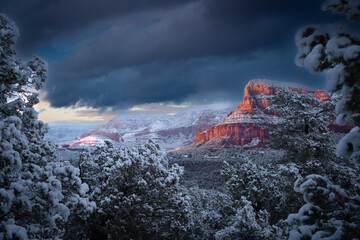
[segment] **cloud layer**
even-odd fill
[[[135,1],[94,1],[75,1],[21,0],[1,2],[0,6],[19,26],[22,36],[18,48],[25,55],[34,51],[45,57],[49,62],[49,79],[46,85],[47,98],[54,107],[75,106],[89,106],[99,108],[111,107],[124,109],[141,104],[169,102],[180,103],[185,101],[204,102],[223,100],[240,100],[243,88],[247,81],[253,78],[268,78],[276,80],[302,82],[314,87],[321,87],[324,83],[323,76],[314,76],[293,64],[296,51],[293,41],[295,32],[299,27],[311,23],[320,23],[336,20],[336,16],[320,11],[320,1],[293,1],[281,0],[271,1],[265,0],[257,1],[217,0],[177,1],[173,0]]]

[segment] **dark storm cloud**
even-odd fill
[[[243,24],[238,24],[231,26],[227,26],[227,24],[216,24],[206,17],[206,4],[199,2],[190,4],[168,11],[151,11],[119,20],[113,24],[111,28],[99,36],[92,38],[87,41],[83,42],[65,59],[64,63],[67,69],[73,68],[79,71],[83,71],[89,74],[102,74],[112,69],[132,65],[137,65],[147,63],[155,60],[170,61],[179,59],[209,55],[235,54],[240,52],[244,53],[258,46],[264,36],[270,36],[273,32],[273,27],[283,25],[276,17],[269,17],[259,20],[254,18]],[[92,73],[87,70],[92,68]],[[106,65],[102,64],[105,60]]]
[[[294,65],[295,47],[293,43],[296,29],[305,24],[326,22],[335,19],[334,15],[320,11],[320,1],[254,0],[241,1],[235,0],[162,1],[158,0],[152,1],[92,1],[54,1],[32,0],[30,1],[10,1],[0,4],[1,8],[19,25],[22,36],[19,48],[27,53],[49,44],[54,48],[70,39],[70,46],[65,47],[68,52],[54,62],[50,62],[49,77],[46,88],[51,104],[57,107],[75,105],[83,105],[101,107],[113,106],[123,108],[137,104],[169,101],[180,102],[187,100],[201,101],[222,98],[239,98],[247,81],[253,78],[271,78],[275,80],[298,81],[305,79],[311,86],[319,86],[322,77],[312,75]],[[72,42],[76,34],[77,40]]]
[[[0,3],[0,11],[8,15],[14,21],[20,29],[22,37],[19,43],[20,50],[29,53],[42,44],[46,44],[54,39],[78,32],[82,32],[85,29],[98,26],[104,23],[111,24],[111,19],[129,15],[135,12],[139,12],[148,9],[167,9],[187,2],[191,0],[184,0],[180,1],[174,0],[103,0],[34,0],[2,0]]]
[[[200,103],[207,103],[222,100],[241,102],[244,87],[249,79],[260,78],[265,78],[282,81],[295,82],[320,87],[324,84],[324,80],[321,76],[309,78],[307,70],[299,68],[292,64],[284,66],[283,61],[293,62],[293,54],[280,51],[256,52],[247,58],[227,57],[204,57],[168,62],[158,62],[145,65],[123,68],[98,77],[81,79],[71,82],[71,88],[66,84],[57,84],[57,90],[48,97],[54,106],[67,106],[72,105],[101,107],[108,106],[115,106],[119,108],[125,108],[139,104],[153,102],[172,102],[179,103],[186,101]]]
[[[277,4],[272,1],[237,1],[199,1],[180,6],[170,10],[150,10],[113,21],[111,27],[100,35],[79,44],[65,60],[64,64],[68,70],[72,68],[78,71],[83,71],[90,75],[105,73],[112,69],[132,65],[147,63],[156,60],[162,60],[166,61],[208,55],[246,54],[259,48],[263,49],[276,48],[284,44],[289,45],[286,41],[293,42],[293,36],[299,23],[313,20],[317,12],[321,12],[316,5],[314,6],[308,3],[299,3],[292,1],[281,1]]]

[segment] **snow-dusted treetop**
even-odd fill
[[[308,26],[297,32],[295,40],[299,50],[295,60],[297,65],[307,67],[312,73],[327,71],[328,88],[331,92],[341,95],[336,107],[336,112],[338,116],[337,121],[338,124],[344,124],[346,119],[354,123],[355,125],[360,126],[360,36],[350,31],[346,30],[341,26],[329,26],[325,27],[315,26]],[[327,1],[324,8],[327,9],[333,9],[336,13],[341,12],[347,14],[350,20],[360,21],[360,3],[357,1],[338,0],[334,1]],[[347,142],[347,146],[342,145],[342,150],[338,153],[344,153],[344,147],[348,149],[346,156],[352,156],[357,155],[354,151],[359,148],[360,142]],[[353,130],[351,134],[360,135],[360,130]],[[358,139],[353,137],[350,139]]]
[[[355,21],[360,21],[360,2],[357,0],[327,0],[323,5],[323,10],[327,10],[332,9],[333,13],[343,13],[347,15],[348,19]]]
[[[87,205],[88,201],[81,196],[86,192],[87,186],[82,184],[78,176],[80,172],[71,165],[50,162],[53,156],[53,147],[51,143],[44,140],[44,136],[47,131],[47,126],[37,119],[38,114],[32,107],[39,102],[38,95],[31,90],[39,90],[46,79],[46,63],[35,55],[29,62],[24,62],[16,57],[14,46],[19,35],[17,28],[6,16],[0,14],[0,124],[0,239],[57,239],[62,233],[64,223],[68,218],[72,207],[79,205]],[[64,191],[65,186],[70,187],[72,191]]]

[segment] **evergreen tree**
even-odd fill
[[[272,145],[274,148],[278,148],[286,150],[286,154],[284,158],[287,161],[302,161],[304,162],[312,158],[316,158],[327,159],[333,156],[333,148],[332,135],[327,126],[330,124],[334,116],[333,103],[329,101],[322,103],[316,98],[310,94],[299,94],[293,91],[284,89],[279,89],[274,97],[270,100],[271,102],[269,109],[277,111],[284,120],[283,124],[270,133]]]
[[[270,225],[268,221],[269,213],[265,210],[255,211],[253,207],[251,202],[246,199],[246,197],[241,197],[240,201],[236,201],[237,207],[236,215],[235,215],[230,223],[230,225],[219,231],[215,235],[215,239],[238,239],[243,240],[252,239],[256,240],[269,239],[274,239],[275,237],[276,229]]]
[[[268,219],[271,224],[275,224],[280,220],[286,217],[291,212],[296,210],[301,204],[299,197],[292,189],[292,184],[300,175],[298,167],[294,164],[270,164],[263,166],[258,165],[245,158],[243,162],[239,163],[234,166],[229,165],[225,161],[222,174],[226,182],[225,185],[227,190],[234,201],[241,201],[244,196],[248,202],[249,200],[253,209],[258,213],[261,211],[269,213]]]
[[[14,45],[18,38],[19,34],[15,24],[4,15],[0,15],[0,139],[0,239],[51,239],[61,237],[64,231],[64,224],[69,216],[71,210],[82,206],[87,207],[89,203],[85,197],[86,186],[81,183],[76,171],[72,166],[49,161],[54,159],[52,143],[44,141],[44,135],[48,129],[46,125],[37,119],[38,115],[33,106],[39,102],[37,93],[32,90],[39,90],[46,79],[46,63],[36,56],[26,63],[17,58]],[[70,192],[64,191],[63,184],[67,184],[72,188]]]
[[[86,153],[81,156],[80,166],[82,180],[89,184],[91,200],[95,201],[97,205],[97,210],[85,223],[85,227],[80,227],[79,232],[82,228],[87,232],[87,236],[91,239],[179,239],[189,229],[190,225],[189,219],[190,203],[185,190],[180,186],[179,182],[183,169],[176,164],[170,167],[164,153],[159,150],[159,146],[150,141],[146,144],[137,148],[116,148],[106,140],[106,144],[98,148],[92,155]]]
[[[360,235],[360,197],[357,195],[350,197],[347,191],[338,186],[333,184],[330,180],[322,176],[313,174],[295,181],[294,191],[302,193],[305,203],[299,210],[298,213],[290,214],[286,220],[290,227],[290,234],[289,239],[293,240],[302,239],[357,239]]]
[[[360,180],[359,167],[354,163],[349,164],[341,159],[335,158],[328,161],[320,160],[311,160],[304,162],[280,164],[276,162],[263,165],[256,164],[245,158],[243,162],[241,162],[234,166],[225,163],[222,173],[226,181],[225,186],[233,202],[232,206],[234,211],[241,211],[235,214],[230,212],[231,215],[226,219],[226,226],[217,233],[218,238],[233,238],[239,235],[247,236],[243,231],[251,225],[253,236],[248,238],[264,238],[287,239],[288,228],[287,223],[283,221],[291,213],[298,211],[304,203],[300,195],[304,193],[299,191],[297,186],[294,192],[292,186],[296,179],[306,179],[306,176],[316,173],[324,175],[326,179],[333,182],[337,182],[340,188],[346,189],[347,196],[358,196],[360,193]],[[246,226],[241,223],[249,215],[243,216],[247,212],[257,221],[252,221]],[[354,200],[349,207],[354,210],[359,208],[355,205],[359,203]],[[297,228],[302,229],[302,225],[306,225],[305,222],[297,223]],[[354,229],[358,228],[360,222],[354,222]],[[321,219],[315,220],[315,215],[313,221],[322,221]],[[330,214],[330,208],[325,211]],[[248,200],[249,204],[243,204]],[[249,210],[243,210],[244,206]],[[259,223],[266,223],[264,226]],[[337,219],[341,219],[340,214]],[[270,235],[261,235],[265,233]]]
[[[231,224],[233,220],[236,213],[234,206],[233,200],[229,194],[212,189],[201,189],[197,187],[193,187],[188,190],[188,194],[190,198],[191,204],[191,222],[193,226],[191,230],[186,234],[184,239],[196,239],[200,240],[204,239],[208,239],[210,240],[215,239],[215,234],[219,231],[225,228]]]
[[[360,22],[360,3],[356,0],[328,0],[324,2],[323,8],[324,10],[328,10],[332,9],[334,14],[335,13],[343,13],[347,16],[349,20]]]
[[[299,31],[296,36],[296,41],[299,51],[296,58],[296,65],[303,66],[309,68],[312,73],[327,71],[328,86],[329,90],[340,95],[336,108],[336,113],[338,114],[337,121],[340,124],[344,124],[346,120],[353,122],[356,126],[338,145],[338,154],[348,158],[360,158],[360,60],[360,37],[352,32],[347,30],[342,26],[335,27],[333,26],[324,27],[318,26],[307,26]],[[360,3],[355,0],[329,0],[324,5],[325,10],[332,9],[334,13],[343,13],[347,15],[349,19],[356,22],[360,22]]]

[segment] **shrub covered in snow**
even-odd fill
[[[250,239],[258,240],[265,239],[273,239],[276,235],[276,228],[270,225],[268,221],[269,213],[265,210],[255,211],[253,207],[251,202],[246,199],[246,197],[241,197],[240,201],[236,201],[237,209],[236,213],[232,220],[231,219],[230,225],[219,231],[215,235],[215,239],[241,239],[245,240]]]
[[[164,153],[159,150],[159,146],[150,141],[146,144],[135,148],[114,148],[113,144],[107,141],[105,145],[101,146],[91,155],[87,153],[82,154],[80,163],[81,177],[90,187],[90,199],[96,202],[97,210],[85,221],[83,226],[79,227],[79,231],[84,230],[90,239],[101,237],[115,239],[121,238],[138,239],[172,239],[181,237],[190,227],[189,217],[190,211],[189,199],[184,189],[180,186],[179,181],[184,169],[176,164],[170,167]]]
[[[296,210],[301,204],[298,195],[292,191],[292,184],[300,175],[299,170],[295,164],[284,164],[274,165],[270,164],[265,166],[258,165],[245,158],[244,161],[234,166],[231,166],[225,163],[222,173],[226,181],[226,187],[232,197],[236,201],[241,201],[244,196],[252,205],[252,207],[256,212],[265,211],[269,213],[269,220],[271,224],[275,224],[281,219],[285,218],[289,213]]]
[[[205,239],[215,239],[216,232],[220,231],[228,226],[232,221],[236,212],[233,200],[229,194],[212,189],[201,189],[197,187],[189,188],[188,193],[191,203],[191,217],[192,229],[185,235],[185,239],[196,239],[200,240]]]

